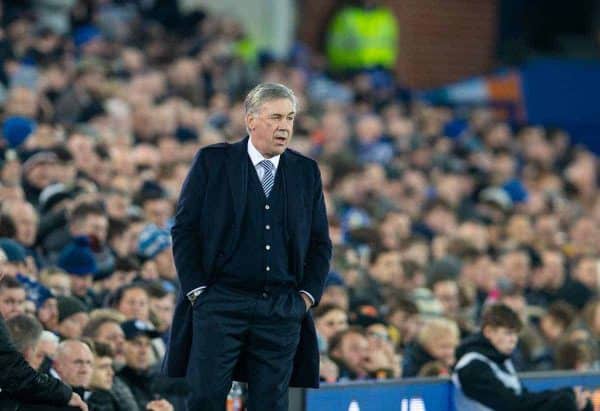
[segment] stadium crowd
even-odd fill
[[[61,379],[79,393],[92,410],[181,410],[189,388],[185,382],[163,378],[159,371],[178,289],[169,233],[178,192],[196,150],[211,143],[237,140],[246,134],[241,97],[259,81],[282,82],[293,89],[301,103],[291,147],[320,163],[335,254],[322,301],[313,311],[321,349],[321,377],[324,382],[450,375],[459,343],[476,332],[482,310],[490,302],[503,302],[517,312],[524,325],[512,360],[519,371],[599,368],[600,302],[597,298],[600,233],[597,157],[586,149],[572,144],[566,132],[529,125],[516,126],[485,107],[457,111],[412,99],[383,71],[368,71],[332,80],[322,59],[298,44],[285,62],[252,52],[241,26],[229,18],[196,13],[183,16],[171,2],[83,1],[4,2],[0,35],[0,273],[0,311],[15,344],[31,367]]]

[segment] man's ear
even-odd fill
[[[246,123],[248,127],[248,129],[253,130],[254,130],[255,126],[255,120],[256,122],[255,116],[251,113],[250,113],[246,115]]]

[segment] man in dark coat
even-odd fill
[[[287,386],[317,387],[319,382],[317,339],[313,321],[308,309],[319,302],[328,270],[331,250],[321,179],[317,163],[287,148],[292,136],[297,101],[292,91],[280,84],[260,84],[249,93],[245,102],[248,137],[236,144],[218,144],[206,147],[197,154],[182,189],[172,230],[174,254],[181,290],[175,312],[164,368],[170,376],[187,376],[191,383],[190,409],[222,410],[233,379],[248,382],[248,410],[287,410]]]
[[[3,319],[0,315],[0,371],[0,410],[20,410],[26,407],[33,409],[49,409],[53,406],[71,406],[78,407],[82,410],[87,411],[87,406],[82,400],[69,386],[54,378],[45,374],[39,373],[28,364],[21,353],[17,351],[11,340]]]

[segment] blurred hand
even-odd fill
[[[367,371],[372,372],[383,369],[391,369],[392,367],[389,362],[389,358],[383,350],[370,350],[365,359],[365,367]]]
[[[162,399],[160,400],[156,400],[152,401],[147,404],[146,409],[150,411],[174,411],[174,408],[171,403],[166,400]]]
[[[312,305],[312,302],[308,296],[304,293],[300,293],[301,296],[304,302],[306,307],[305,311],[308,311]]]
[[[591,395],[589,391],[585,391],[580,387],[574,387],[575,399],[576,399],[577,409],[581,411],[585,408],[588,402],[591,398]]]
[[[81,398],[78,394],[73,392],[70,400],[68,404],[69,406],[76,407],[80,408],[83,411],[88,411],[88,407],[87,405]]]
[[[339,370],[337,365],[329,358],[325,356],[320,356],[320,375],[326,382],[331,383],[336,382],[339,376]]]

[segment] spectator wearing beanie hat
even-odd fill
[[[27,254],[25,248],[17,242],[8,238],[0,238],[0,273],[15,277],[17,273],[27,273],[28,269],[26,260]]]
[[[144,228],[140,234],[138,244],[138,254],[145,264],[151,259],[156,265],[157,270],[160,277],[169,280],[175,280],[176,274],[171,247],[172,243],[169,231],[160,228],[153,224],[149,224]],[[142,272],[144,271],[144,267],[142,267]]]
[[[26,291],[28,300],[32,301],[35,305],[37,317],[46,330],[57,330],[58,326],[58,309],[56,296],[46,287],[42,284],[25,276],[18,274],[16,278],[24,287]]]
[[[58,306],[58,327],[57,332],[62,339],[76,339],[80,337],[83,329],[86,325],[89,319],[88,311],[86,306],[81,301],[74,297],[69,297],[61,296],[57,298]]]
[[[90,246],[90,242],[86,236],[75,237],[61,252],[58,259],[58,266],[69,274],[71,278],[71,291],[72,295],[84,303],[89,310],[96,306],[96,298],[92,288],[92,284],[93,278],[97,271],[97,267],[95,258]]]
[[[36,128],[36,122],[28,118],[19,116],[11,116],[6,118],[2,124],[2,136],[10,148],[15,148],[21,145]]]

